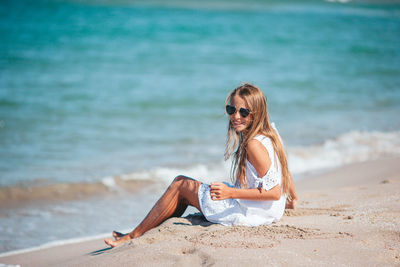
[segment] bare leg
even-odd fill
[[[175,213],[170,217],[178,217],[182,216],[182,215],[185,211],[187,209],[188,205],[182,202],[180,204],[175,211]],[[115,231],[114,230],[112,234],[116,241],[117,241],[119,240],[130,233],[126,234],[125,234]]]
[[[118,235],[121,233],[115,233],[116,241],[106,238],[105,243],[113,247],[114,247],[123,242],[139,237],[149,230],[156,227],[169,218],[182,215],[186,209],[188,205],[194,206],[201,211],[198,199],[198,190],[201,183],[193,179],[182,176],[177,176],[163,195],[157,202],[145,218],[133,231],[126,235]]]

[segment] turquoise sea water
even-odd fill
[[[173,178],[171,173],[187,171],[195,176],[226,177],[222,163],[227,121],[224,111],[224,103],[227,93],[243,82],[251,82],[259,86],[267,95],[271,118],[276,124],[287,146],[292,172],[301,173],[400,152],[400,5],[395,2],[384,3],[363,1],[345,3],[317,1],[210,1],[206,2],[176,1],[166,3],[155,1],[18,1],[1,1],[0,10],[0,186],[14,186],[19,184],[54,183],[64,182],[71,183],[104,181],[104,177],[126,174],[167,181]],[[2,227],[8,231],[1,243],[8,243],[15,235],[15,229],[6,226],[17,220],[33,219],[23,212],[8,211],[9,220],[2,220]],[[37,244],[33,237],[29,242],[8,245],[0,250],[5,251]],[[61,233],[54,227],[51,240],[74,237],[76,232]],[[34,233],[45,219],[51,225],[51,218],[38,216],[38,222],[32,227]],[[111,226],[101,225],[89,234],[97,234]],[[81,207],[63,213],[78,216]]]

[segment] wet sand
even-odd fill
[[[263,266],[267,265],[292,266],[348,265],[355,266],[395,266],[400,264],[400,157],[392,157],[342,167],[298,182],[297,188],[300,199],[297,210],[287,210],[284,217],[276,224],[251,228],[238,226],[228,227],[209,223],[200,215],[191,215],[185,218],[172,218],[139,238],[113,249],[107,248],[102,239],[54,247],[0,258],[0,263],[25,266],[153,266],[231,266],[246,265]]]

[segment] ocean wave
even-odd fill
[[[181,168],[177,167],[158,167],[150,170],[132,173],[130,174],[119,175],[118,178],[124,181],[136,180],[137,181],[141,180],[160,181],[165,183],[169,183],[176,177],[180,175],[191,177],[203,182],[208,183],[218,180],[219,181],[223,180],[224,181],[228,180],[229,173],[230,167],[230,162],[221,161],[208,164],[198,164]],[[113,184],[109,179],[113,177],[107,177],[102,179],[103,183],[108,184]]]
[[[58,183],[47,185],[29,186],[19,185],[0,188],[0,207],[7,207],[38,200],[70,200],[79,199],[87,197],[116,192],[120,192],[125,191],[134,193],[153,184],[153,181],[144,179],[138,180],[132,179],[128,180],[124,180],[116,176],[106,182],[104,180],[99,182],[89,183]]]
[[[287,147],[288,154],[289,168],[295,179],[298,176],[315,171],[338,167],[349,164],[354,163],[381,158],[387,156],[400,155],[400,131],[384,132],[376,131],[368,132],[352,131],[343,134],[333,139],[327,140],[320,144],[316,144],[308,146]],[[162,181],[169,184],[175,176],[182,174],[197,179],[203,182],[209,183],[215,181],[229,181],[230,162],[219,161],[208,165],[204,164],[200,164],[183,168],[173,168],[159,167],[151,170],[120,176],[123,180],[137,180],[141,179]]]
[[[374,132],[366,132],[352,131],[341,135],[334,139],[328,140],[321,144],[303,147],[296,147],[288,148],[288,154],[290,169],[293,174],[300,174],[323,169],[337,167],[353,163],[376,159],[382,157],[400,154],[400,131],[386,132],[372,131]]]
[[[205,183],[210,183],[216,181],[225,181],[230,182],[229,175],[231,166],[230,162],[221,160],[216,162],[182,167],[158,167],[153,169],[125,174],[103,177],[98,182],[90,183],[62,183],[38,186],[16,186],[0,188],[0,203],[7,205],[12,202],[46,199],[53,199],[70,200],[109,193],[136,192],[156,183],[167,185],[178,175],[184,175],[198,180]],[[317,145],[291,147],[287,148],[288,153],[289,167],[295,180],[308,173],[325,169],[338,167],[349,164],[400,154],[400,131],[386,132],[367,132],[351,131]]]
[[[343,3],[347,3],[351,1],[349,0],[325,0],[325,2],[332,2]]]
[[[295,179],[297,175],[302,175],[302,174],[359,162],[376,159],[387,156],[400,155],[400,131],[386,132],[373,131],[369,132],[352,131],[343,134],[333,139],[326,140],[321,144],[306,146],[287,147],[288,152],[289,168]],[[176,176],[182,174],[199,180],[208,183],[215,181],[229,181],[230,162],[220,161],[209,165],[201,164],[184,168],[168,168],[160,167],[152,170],[129,174],[121,177],[127,180],[132,179],[136,180],[140,179],[155,180],[162,181],[168,183]]]

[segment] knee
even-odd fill
[[[178,188],[180,187],[185,183],[186,177],[182,175],[178,175],[180,176],[176,176],[171,184],[172,187]]]
[[[189,185],[191,179],[185,176],[181,175],[175,177],[171,185],[171,186],[176,188],[179,189],[183,187],[185,187]]]
[[[173,183],[180,183],[188,178],[182,175],[179,175],[175,177]]]

